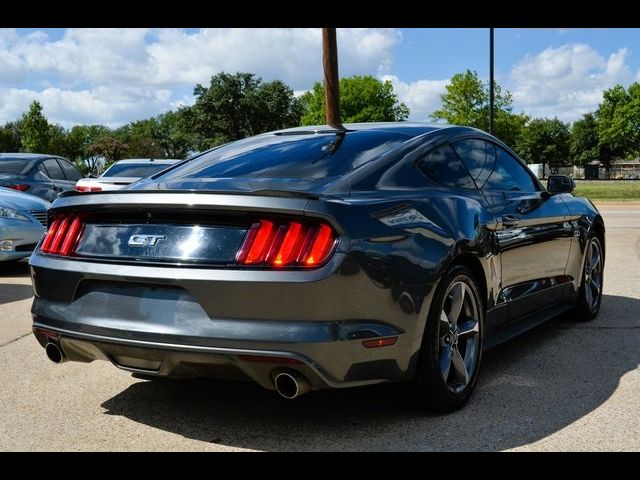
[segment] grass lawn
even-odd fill
[[[608,181],[604,180],[600,181],[576,180],[576,188],[573,193],[578,196],[582,196],[587,197],[593,200],[640,200],[640,180],[618,181]]]

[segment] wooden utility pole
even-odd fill
[[[489,133],[493,135],[494,111],[494,49],[494,28],[490,28],[490,68],[489,91]]]
[[[323,56],[324,80],[326,124],[334,128],[340,129],[344,129],[341,123],[339,107],[339,87],[338,64],[336,32],[336,28],[322,28],[323,40]]]

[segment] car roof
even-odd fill
[[[0,153],[0,160],[5,159],[16,159],[33,160],[54,157],[61,158],[56,155],[45,154],[35,153]]]
[[[137,159],[124,159],[116,161],[113,165],[117,164],[140,163],[151,163],[170,164],[175,163],[182,160],[174,159],[162,159],[142,158]]]
[[[448,124],[434,124],[418,122],[372,122],[368,123],[347,123],[343,125],[347,133],[355,131],[373,131],[394,132],[404,134],[411,136],[415,136],[450,127]],[[303,126],[284,129],[266,133],[265,135],[284,135],[309,134],[338,133],[343,131],[327,125],[313,125],[309,126]]]

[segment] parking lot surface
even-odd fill
[[[51,364],[31,333],[31,286],[26,263],[0,266],[0,450],[177,450],[200,451],[258,450],[275,451],[323,450],[340,451],[369,450],[413,451],[484,450],[640,450],[640,203],[599,204],[606,222],[607,235],[604,295],[600,316],[591,323],[580,323],[568,318],[556,319],[486,353],[476,392],[466,407],[450,415],[436,415],[414,410],[404,401],[401,386],[389,385],[348,390],[313,392],[295,401],[286,401],[254,384],[241,382],[141,380],[104,362]]]

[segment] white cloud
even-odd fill
[[[73,90],[65,90],[58,88],[50,87],[40,91],[12,88],[0,89],[0,119],[13,120],[18,119],[33,100],[38,100],[42,104],[44,115],[53,123],[59,123],[68,128],[76,124],[102,124],[112,127],[116,127],[134,119],[140,119],[159,114],[167,110],[170,104],[169,100],[171,92],[165,89],[160,89],[149,91],[134,89],[128,90],[112,89],[107,86],[100,86],[93,89]]]
[[[557,117],[564,121],[573,121],[585,113],[595,110],[602,99],[602,92],[618,83],[627,84],[633,80],[633,76],[626,61],[629,51],[625,48],[621,48],[606,59],[590,46],[585,44],[567,44],[556,48],[548,48],[534,56],[527,56],[512,68],[511,75],[512,84],[508,86],[512,93],[518,109],[537,117]]]
[[[410,83],[405,83],[395,76],[389,75],[384,75],[381,80],[390,80],[398,97],[404,103],[410,108],[410,120],[419,121],[430,121],[430,114],[441,106],[440,95],[445,92],[445,88],[450,80],[420,80]]]
[[[0,30],[0,99],[0,123],[14,119],[27,108],[29,102],[35,98],[41,101],[48,117],[65,125],[77,123],[124,123],[180,105],[192,103],[192,97],[171,98],[171,90],[178,88],[192,88],[197,83],[207,84],[211,76],[222,71],[250,71],[267,80],[280,78],[297,91],[310,88],[313,82],[322,79],[322,64],[321,29],[204,29],[194,32],[177,29],[67,29],[59,40],[52,40],[44,31],[23,35],[12,29]],[[392,29],[339,29],[338,39],[341,76],[376,73],[382,75],[390,71],[393,61],[393,49],[401,39],[399,31]]]

